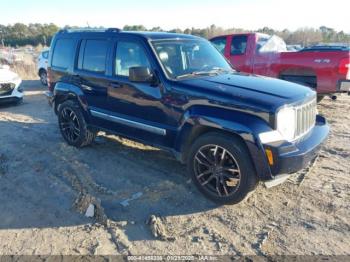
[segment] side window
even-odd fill
[[[86,40],[85,46],[84,50],[81,49],[79,53],[79,59],[78,68],[84,70],[99,73],[104,73],[106,69],[106,60],[108,48],[108,42],[105,40]]]
[[[225,50],[227,40],[226,37],[222,37],[220,38],[216,38],[210,41],[212,42],[212,44],[218,49],[219,53],[220,51],[223,55]]]
[[[72,60],[75,43],[76,42],[72,39],[58,39],[56,42],[53,53],[52,64],[52,66],[67,69]]]
[[[45,59],[48,59],[49,53],[49,51],[46,51],[42,53],[42,57]]]
[[[119,41],[117,44],[116,56],[115,61],[115,75],[125,76],[129,76],[129,67],[150,67],[150,63],[145,52],[144,48],[139,44],[135,42],[123,41]]]
[[[231,55],[240,55],[245,54],[247,45],[247,36],[245,35],[239,35],[237,36],[233,36],[231,44]]]

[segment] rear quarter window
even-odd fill
[[[75,41],[72,39],[58,39],[56,42],[53,52],[52,62],[52,66],[61,68],[66,69],[68,68],[72,60],[73,55],[74,57],[74,53]]]
[[[80,50],[79,55],[78,69],[81,69],[87,71],[98,73],[104,73],[106,69],[106,61],[108,49],[108,41],[104,40],[86,40],[85,47],[81,46],[81,48],[85,48]]]

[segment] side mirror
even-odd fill
[[[149,67],[130,67],[129,70],[129,80],[132,82],[143,82],[150,83],[154,81],[153,79],[153,75]]]

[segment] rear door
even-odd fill
[[[82,88],[89,106],[93,108],[106,108],[107,92],[109,82],[107,77],[108,71],[109,54],[111,49],[111,40],[102,38],[91,38],[87,39],[83,39],[80,44],[79,53],[75,73],[72,77],[74,82]]]

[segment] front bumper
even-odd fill
[[[14,103],[22,101],[23,97],[23,91],[21,85],[20,87],[21,81],[19,81],[16,85],[14,89],[9,92],[4,93],[1,95],[0,96],[0,102],[1,104],[6,103]]]
[[[23,97],[0,97],[0,105],[3,104],[19,103],[20,102],[23,100]]]
[[[285,142],[275,142],[270,144],[264,145],[264,149],[270,149],[273,153],[273,164],[274,165],[270,166],[272,175],[275,176],[283,174],[289,174],[297,172],[304,168],[308,166],[311,161],[316,157],[318,153],[325,141],[328,136],[329,131],[329,127],[324,117],[317,115],[315,127],[306,135],[298,140],[292,143],[284,141]]]

